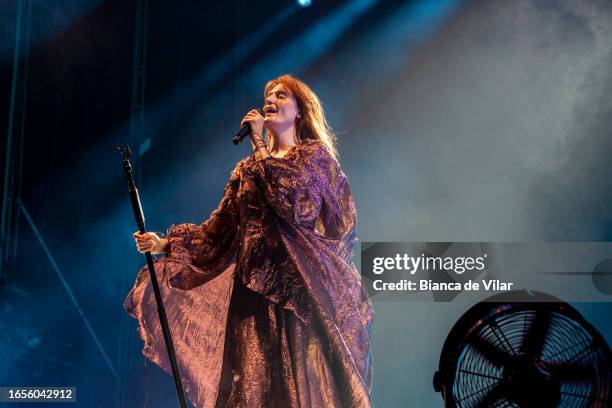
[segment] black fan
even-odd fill
[[[564,407],[605,408],[612,407],[612,354],[608,345],[603,338],[574,308],[554,297],[540,292],[524,291],[513,291],[496,295],[478,304],[465,313],[453,327],[443,347],[438,370],[434,376],[434,389],[442,394],[447,408],[480,408],[493,407],[546,408]]]

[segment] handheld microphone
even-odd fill
[[[251,127],[249,123],[245,123],[238,132],[234,135],[233,140],[233,144],[236,145],[242,142],[244,138],[245,138],[250,135],[251,131]],[[264,112],[262,108],[256,110],[263,116]]]

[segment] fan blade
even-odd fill
[[[586,365],[567,363],[546,363],[543,367],[547,373],[551,376],[551,378],[557,381],[576,381],[592,379],[596,377],[597,373],[594,367]]]
[[[477,403],[473,405],[473,408],[488,408],[500,399],[504,397],[504,383],[500,382],[491,387],[491,388],[488,392],[484,392],[481,398]]]
[[[536,358],[540,358],[545,340],[549,327],[552,316],[549,312],[538,312],[535,317],[525,336],[524,341],[521,347],[522,352]]]
[[[470,341],[471,346],[477,350],[477,351],[494,365],[498,368],[500,368],[510,360],[511,356],[507,354],[504,350],[499,349],[498,347],[486,340],[480,337],[473,337]]]

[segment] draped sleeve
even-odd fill
[[[208,408],[214,408],[221,373],[225,340],[225,329],[233,285],[235,265],[234,259],[239,218],[236,201],[237,191],[239,187],[241,161],[232,172],[219,203],[208,219],[201,224],[181,224],[170,227],[168,231],[169,241],[165,256],[155,259],[155,268],[162,300],[171,332],[183,386],[194,406]],[[138,320],[138,334],[144,343],[142,353],[168,373],[173,374],[166,349],[166,343],[158,315],[157,303],[150,279],[148,267],[144,266],[139,272],[135,283],[123,303],[128,314]]]
[[[370,332],[373,316],[371,302],[361,283],[361,279],[352,261],[352,251],[356,238],[356,211],[348,180],[336,160],[321,142],[311,141],[298,146],[284,158],[267,158],[259,161],[254,168],[254,180],[264,195],[266,202],[278,216],[277,227],[284,246],[309,301],[318,317],[333,355],[344,373],[341,377],[346,382],[340,386],[351,391],[352,401],[359,402],[354,406],[367,406],[372,377],[372,357],[370,349]]]
[[[233,259],[237,243],[236,239],[239,221],[239,213],[236,200],[239,185],[241,164],[239,163],[232,173],[217,207],[206,221],[199,225],[189,223],[174,225],[167,230],[168,245],[166,249],[166,261],[182,265],[169,278],[170,285],[175,288],[187,290],[206,283],[224,271]]]
[[[323,228],[326,236],[337,238],[346,230],[343,217],[344,210],[349,210],[348,213],[354,212],[354,207],[342,209],[336,193],[342,187],[340,183],[344,180],[338,163],[322,142],[312,141],[299,146],[297,153],[299,157],[295,160],[270,157],[259,161],[255,174],[256,182],[264,194],[267,204],[282,218],[293,225],[305,227],[312,229],[316,227]],[[324,216],[324,220],[318,219],[320,215]]]

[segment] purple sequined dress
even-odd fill
[[[355,209],[347,178],[321,142],[309,141],[296,146],[282,158],[269,158],[259,161],[250,156],[238,163],[231,176],[218,207],[202,225],[182,224],[170,228],[167,254],[155,262],[183,383],[195,407],[329,408],[369,407],[372,372],[369,333],[372,320],[371,305],[352,262],[352,249],[355,239]],[[139,272],[134,286],[125,300],[125,309],[139,321],[138,333],[144,342],[143,354],[171,373],[147,267]]]

